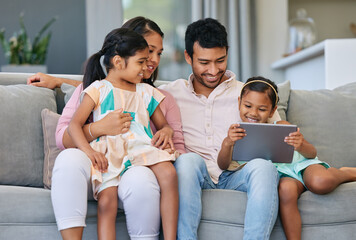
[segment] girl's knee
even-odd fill
[[[335,180],[332,176],[312,176],[314,177],[309,177],[307,181],[305,181],[305,185],[307,186],[308,190],[314,193],[319,194],[325,194],[330,192],[333,188]]]
[[[161,188],[170,188],[177,185],[178,180],[177,173],[172,163],[163,163],[162,167],[157,171],[155,173],[157,177],[159,184]]]
[[[280,181],[278,188],[278,192],[280,201],[282,203],[294,202],[297,201],[298,197],[298,191],[297,187],[295,183],[291,181],[288,181],[284,178],[283,177]]]
[[[108,213],[114,213],[116,214],[118,207],[118,200],[117,193],[113,193],[107,194],[107,192],[101,192],[100,194],[99,192],[98,205],[98,211],[105,214]],[[103,191],[105,191],[104,189]]]

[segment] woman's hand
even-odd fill
[[[30,76],[27,80],[27,84],[30,85],[52,89],[57,88],[55,87],[60,87],[61,84],[59,83],[57,78],[40,72],[39,72],[34,75]]]
[[[300,129],[298,128],[296,132],[290,133],[289,136],[285,137],[285,139],[284,141],[288,144],[294,147],[295,150],[299,152],[301,149],[304,141],[304,137],[302,133],[300,133]]]
[[[113,111],[107,114],[104,118],[99,121],[98,121],[94,124],[96,124],[95,128],[100,132],[100,136],[106,135],[110,135],[112,136],[125,133],[130,129],[131,122],[133,118],[131,116],[129,113],[123,113],[123,109],[122,108]]]
[[[162,149],[166,149],[169,148],[173,151],[175,151],[172,139],[174,132],[172,128],[169,126],[167,125],[163,127],[163,128],[156,132],[151,141],[152,145],[153,145],[158,148]]]

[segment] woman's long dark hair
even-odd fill
[[[163,39],[164,35],[159,26],[153,21],[147,18],[140,16],[133,18],[124,23],[122,27],[130,29],[143,36],[144,37],[152,33],[158,33]],[[153,86],[153,82],[157,79],[158,73],[158,66],[155,71],[153,73],[150,78],[146,79],[143,79],[143,82],[147,83]]]
[[[143,36],[138,33],[127,28],[118,28],[113,30],[106,36],[101,50],[91,56],[87,61],[84,75],[83,80],[83,90],[96,80],[100,80],[106,78],[105,74],[100,63],[100,58],[104,55],[103,63],[108,73],[112,67],[111,59],[116,55],[118,55],[126,60],[129,57],[135,55],[137,51],[143,50],[148,47],[147,43],[143,37]]]

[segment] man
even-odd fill
[[[202,205],[201,201],[202,189],[229,189],[247,192],[248,198],[245,217],[244,230],[244,239],[268,239],[276,220],[278,209],[278,173],[271,162],[260,159],[249,161],[240,171],[222,171],[217,164],[217,157],[223,140],[226,136],[230,125],[239,121],[238,106],[238,97],[243,84],[235,80],[235,74],[227,70],[228,46],[226,29],[217,20],[209,19],[199,20],[189,25],[186,31],[185,41],[186,45],[185,58],[192,68],[192,73],[188,80],[180,79],[162,87],[174,96],[181,111],[183,132],[185,140],[186,149],[191,153],[185,154],[178,158],[175,163],[179,181],[179,197],[180,201],[179,208],[178,239],[186,240],[191,239],[197,239],[197,230],[200,222]],[[280,116],[274,116],[277,120]]]

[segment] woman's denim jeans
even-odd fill
[[[177,171],[179,184],[179,205],[178,240],[186,240],[197,239],[197,231],[201,217],[202,205],[201,203],[202,189],[231,189],[246,192],[248,197],[245,216],[244,229],[244,239],[256,239],[260,240],[269,238],[277,217],[278,209],[278,183],[279,179],[277,171],[273,164],[269,161],[261,159],[255,159],[249,162],[240,170],[235,172],[225,171],[220,175],[218,184],[214,184],[210,177],[205,163],[202,157],[194,153],[188,153],[180,156],[175,162],[175,166]]]

